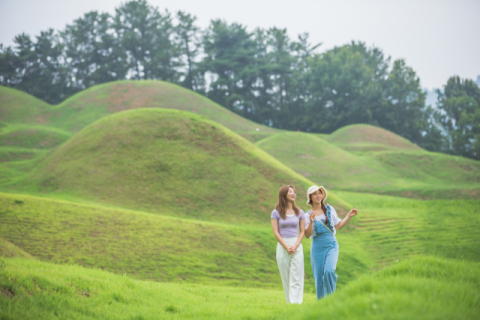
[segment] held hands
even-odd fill
[[[349,214],[348,212],[349,217],[352,217],[357,215],[358,213],[358,212],[357,208],[353,208],[355,209],[350,210]]]
[[[287,247],[286,249],[288,253],[288,254],[292,254],[296,252],[296,250],[298,247],[298,245],[293,245],[295,246]]]

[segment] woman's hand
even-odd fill
[[[288,248],[288,253],[291,254],[295,253],[298,247],[298,245],[295,245]]]
[[[310,216],[310,222],[314,222],[315,218],[315,213],[313,212],[311,212],[309,218]]]
[[[350,210],[351,211],[347,214],[351,217],[356,216],[358,213],[357,208]]]

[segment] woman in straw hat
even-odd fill
[[[284,290],[287,303],[292,303],[301,304],[303,301],[304,277],[304,259],[303,248],[300,242],[303,240],[305,227],[305,217],[304,212],[295,205],[295,200],[296,196],[294,186],[287,185],[280,188],[279,193],[279,198],[275,208],[272,212],[271,217],[272,228],[275,236],[278,241],[276,252],[276,258]]]
[[[317,299],[324,298],[326,295],[334,292],[336,287],[337,277],[335,271],[339,253],[339,248],[338,243],[335,237],[336,231],[342,228],[353,216],[357,215],[357,209],[352,209],[343,220],[339,218],[334,208],[328,204],[325,206],[324,202],[327,197],[327,190],[322,186],[311,186],[307,192],[307,204],[312,206],[312,210],[306,212],[306,222],[305,236],[308,238],[312,237],[311,254],[311,262],[316,291]]]

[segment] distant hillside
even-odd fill
[[[34,123],[41,124],[46,122],[47,120],[40,115],[45,114],[49,111],[51,106],[48,104],[22,91],[2,86],[0,86],[0,128],[2,122],[11,123]]]
[[[49,105],[25,93],[5,87],[0,87],[0,122],[15,123],[27,123],[46,124],[70,132],[76,132],[97,120],[112,113],[139,108],[166,108],[193,112],[207,117],[227,127],[231,130],[241,134],[251,141],[255,141],[277,130],[272,128],[260,125],[246,119],[234,113],[199,94],[174,84],[161,81],[118,81],[95,86],[82,91],[73,96],[56,106]]]
[[[328,141],[347,150],[356,151],[372,151],[398,149],[413,150],[421,150],[421,148],[404,138],[394,133],[379,127],[377,127],[370,125],[359,124],[346,126],[337,130],[324,138]]]
[[[342,190],[394,194],[411,197],[426,198],[478,198],[480,194],[480,162],[460,157],[425,151],[402,137],[380,128],[364,125],[353,125],[338,130],[331,135],[319,135],[300,133],[278,133],[258,142],[256,145],[302,175],[315,182],[337,190]]]
[[[277,200],[279,188],[285,184],[295,184],[301,203],[311,182],[296,173],[234,133],[214,122],[198,115],[174,110],[156,109],[139,109],[119,113],[105,117],[84,129],[59,148],[23,179],[3,187],[13,192],[43,193],[52,196],[80,199],[151,212],[164,212],[172,215],[199,219],[247,223],[269,222],[269,215]],[[333,195],[331,200],[341,207],[345,204]]]

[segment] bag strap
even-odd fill
[[[330,232],[334,235],[334,232],[328,228],[325,224],[326,223],[323,223],[324,222],[320,220],[316,220],[318,221],[322,223]],[[314,218],[316,219],[316,217]]]
[[[324,227],[334,235],[335,235],[332,230],[331,231],[329,227],[326,227],[328,226],[324,223],[323,222],[323,221],[319,219],[317,220],[317,217],[315,217],[315,221],[316,220],[320,222],[322,224],[323,224]],[[325,218],[327,215],[328,214],[325,214]],[[311,210],[310,213],[312,213]]]
[[[317,220],[316,218],[316,216],[314,220],[316,220],[323,224],[327,229],[328,230],[334,235],[335,235],[333,231],[328,228],[321,220]],[[308,217],[311,213],[311,212],[309,209],[308,213],[309,211]],[[327,216],[326,213],[325,216]]]

